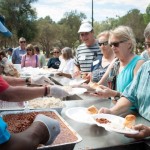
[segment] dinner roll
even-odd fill
[[[131,115],[128,115],[125,117],[124,126],[130,128],[135,124],[136,117],[134,115],[130,114]]]
[[[87,108],[88,113],[93,114],[97,114],[98,113],[98,109],[93,105]]]

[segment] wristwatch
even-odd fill
[[[114,98],[114,100],[116,100],[120,99],[121,95],[120,91],[119,93],[118,91],[116,95]]]

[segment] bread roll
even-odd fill
[[[135,116],[130,114],[131,115],[128,115],[125,117],[124,126],[129,128],[133,128],[132,127],[135,123],[136,117]]]
[[[88,113],[93,114],[97,114],[98,113],[98,109],[93,105],[87,108]]]

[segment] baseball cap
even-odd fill
[[[12,36],[12,33],[5,27],[4,22],[4,17],[0,16],[0,31],[4,36],[8,37]]]
[[[83,32],[88,32],[92,31],[93,27],[92,26],[89,22],[86,22],[82,23],[78,31],[78,33]]]

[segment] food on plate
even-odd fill
[[[105,118],[96,118],[96,121],[101,124],[105,124],[110,123],[112,122]]]
[[[49,97],[45,98],[39,98],[28,101],[28,105],[30,109],[39,108],[60,108],[64,107],[64,102],[60,100],[62,99],[60,99],[52,97]]]
[[[53,145],[68,143],[73,142],[77,140],[77,137],[75,135],[68,127],[61,118],[59,118],[57,114],[54,112],[50,112],[43,111],[39,112],[32,112],[26,113],[12,114],[4,115],[3,118],[6,123],[7,121],[8,126],[8,130],[12,133],[17,133],[21,132],[25,130],[31,125],[37,114],[43,114],[47,116],[57,120],[58,122],[59,120],[61,131],[59,135],[58,135],[56,139],[52,144]]]
[[[131,115],[127,115],[125,118],[125,120],[123,124],[124,124],[124,127],[132,128],[132,127],[135,123],[136,117],[134,115],[130,114]]]
[[[88,113],[93,114],[98,114],[98,109],[93,105],[87,108]]]
[[[62,88],[67,92],[68,92],[72,91],[72,87],[70,86],[63,86]]]
[[[96,89],[99,87],[99,84],[97,83],[90,82],[89,85],[91,88]]]

